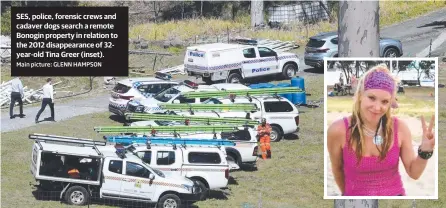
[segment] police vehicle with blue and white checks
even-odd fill
[[[109,100],[109,111],[115,114],[123,116],[124,115],[127,104],[130,100],[137,99],[147,98],[157,94],[162,91],[171,87],[177,86],[180,82],[171,80],[171,76],[163,73],[157,72],[154,77],[129,78],[119,81],[115,86],[111,93],[111,96]]]
[[[182,96],[187,92],[201,92],[218,91],[222,89],[229,89],[233,90],[244,89],[251,89],[243,84],[230,83],[223,83],[211,85],[199,85],[196,83],[189,80],[186,80],[178,85],[165,90],[156,95],[152,97],[145,98],[139,99],[134,99],[128,102],[126,112],[131,113],[163,113],[167,111],[159,106],[160,103],[174,104],[179,103],[199,104],[209,99],[210,98],[189,98]]]
[[[231,44],[221,43],[214,43],[188,47],[185,55],[184,62],[185,71],[191,76],[201,77],[206,84],[211,84],[217,81],[225,81],[229,83],[242,83],[244,79],[258,77],[268,75],[280,75],[287,79],[295,76],[299,69],[299,59],[296,54],[277,51],[265,46],[257,45]]]

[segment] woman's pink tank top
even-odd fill
[[[394,117],[394,141],[393,145],[388,152],[384,160],[380,161],[378,156],[374,156],[362,157],[361,163],[357,164],[358,160],[354,151],[349,146],[350,133],[349,128],[349,123],[347,118],[344,118],[344,123],[347,130],[346,135],[346,143],[343,149],[343,161],[345,189],[344,196],[396,196],[400,195],[405,196],[405,192],[399,172],[399,159],[400,151],[398,143],[398,130],[397,119]]]

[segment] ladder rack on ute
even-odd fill
[[[188,138],[184,138],[178,139],[180,138],[156,137],[148,137],[120,136],[104,136],[104,138],[107,142],[112,143],[120,144],[124,145],[145,144],[149,147],[151,146],[174,146],[179,145],[184,146],[197,146],[201,147],[214,146],[220,147],[221,146],[235,146],[236,144],[232,141],[224,139],[208,139]]]
[[[189,98],[206,98],[215,97],[242,96],[246,96],[248,97],[258,95],[274,95],[292,93],[303,92],[300,88],[294,87],[284,87],[282,88],[270,88],[254,89],[232,90],[211,91],[207,92],[188,92],[184,93],[184,97]]]
[[[255,104],[159,104],[160,107],[167,110],[176,110],[174,111],[182,110],[191,111],[189,112],[198,111],[215,111],[226,112],[230,111],[231,112],[247,112],[256,111],[258,110]]]
[[[175,133],[173,134],[182,133],[211,133],[229,131],[233,131],[237,129],[237,126],[231,125],[212,125],[214,126],[205,125],[191,126],[183,125],[181,126],[155,126],[157,127],[151,126],[108,126],[94,127],[94,130],[99,133],[149,133],[153,135],[158,132],[169,133]]]
[[[29,139],[34,139],[39,146],[42,151],[43,147],[40,142],[48,142],[46,141],[64,143],[81,145],[86,146],[92,146],[99,155],[103,154],[98,150],[97,146],[105,146],[106,142],[99,141],[95,141],[91,139],[80,138],[63,136],[53,135],[43,134],[39,134],[35,133],[33,134],[29,134]]]
[[[156,114],[136,113],[126,113],[125,117],[129,120],[147,120],[170,121],[184,121],[187,126],[187,122],[193,122],[204,123],[208,125],[218,123],[234,124],[237,125],[237,124],[244,125],[258,125],[259,121],[249,119],[239,118],[218,118],[199,116],[194,116],[172,115]]]

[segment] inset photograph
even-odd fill
[[[362,199],[366,198],[381,199],[438,199],[438,82],[438,58],[327,58],[325,62],[325,127],[324,131],[325,141],[324,163],[325,167],[324,194],[324,199]]]

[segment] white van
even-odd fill
[[[185,70],[189,76],[194,76],[201,77],[206,84],[211,84],[217,81],[224,81],[231,83],[243,82],[243,79],[269,75],[279,74],[288,79],[295,76],[299,69],[299,59],[296,54],[284,52],[278,52],[268,47],[260,46],[236,44],[217,43],[209,44],[188,47],[185,55],[184,62]]]

